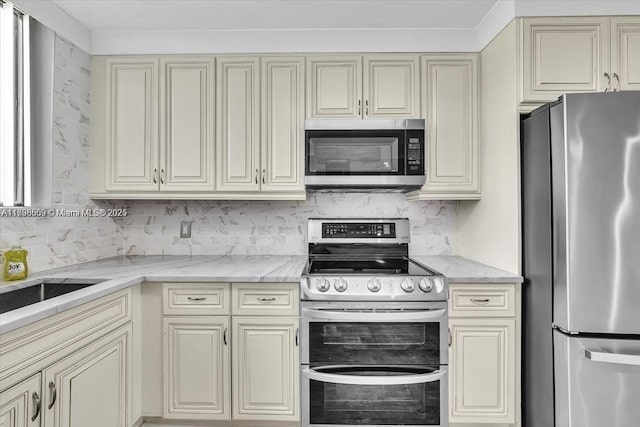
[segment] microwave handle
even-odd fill
[[[400,312],[394,313],[376,312],[375,318],[375,322],[395,321],[396,322],[419,322],[437,319],[444,319],[446,315],[446,309],[438,309],[436,310],[425,310],[409,312]],[[302,314],[303,318],[310,320],[344,321],[363,322],[371,322],[370,313],[354,312],[335,310],[326,310],[302,309]]]
[[[446,371],[437,370],[431,373],[410,375],[390,376],[364,376],[346,375],[322,373],[310,368],[302,369],[303,377],[313,380],[328,383],[354,385],[378,385],[383,386],[396,385],[419,384],[433,382],[444,379]]]

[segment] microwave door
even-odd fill
[[[405,172],[403,132],[372,133],[367,131],[335,132],[329,131],[307,132],[307,175],[323,175],[346,176],[352,175],[365,176],[404,176]]]

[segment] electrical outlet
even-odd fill
[[[180,231],[180,237],[183,238],[190,238],[191,236],[191,224],[193,224],[189,221],[183,221],[181,222]]]

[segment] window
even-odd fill
[[[29,22],[29,16],[16,9],[10,2],[0,0],[0,206],[31,206],[31,166],[30,107]]]

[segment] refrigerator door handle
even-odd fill
[[[607,351],[600,351],[585,349],[584,352],[586,358],[592,361],[597,362],[617,364],[631,365],[636,366],[640,366],[640,355],[622,354],[606,352]]]

